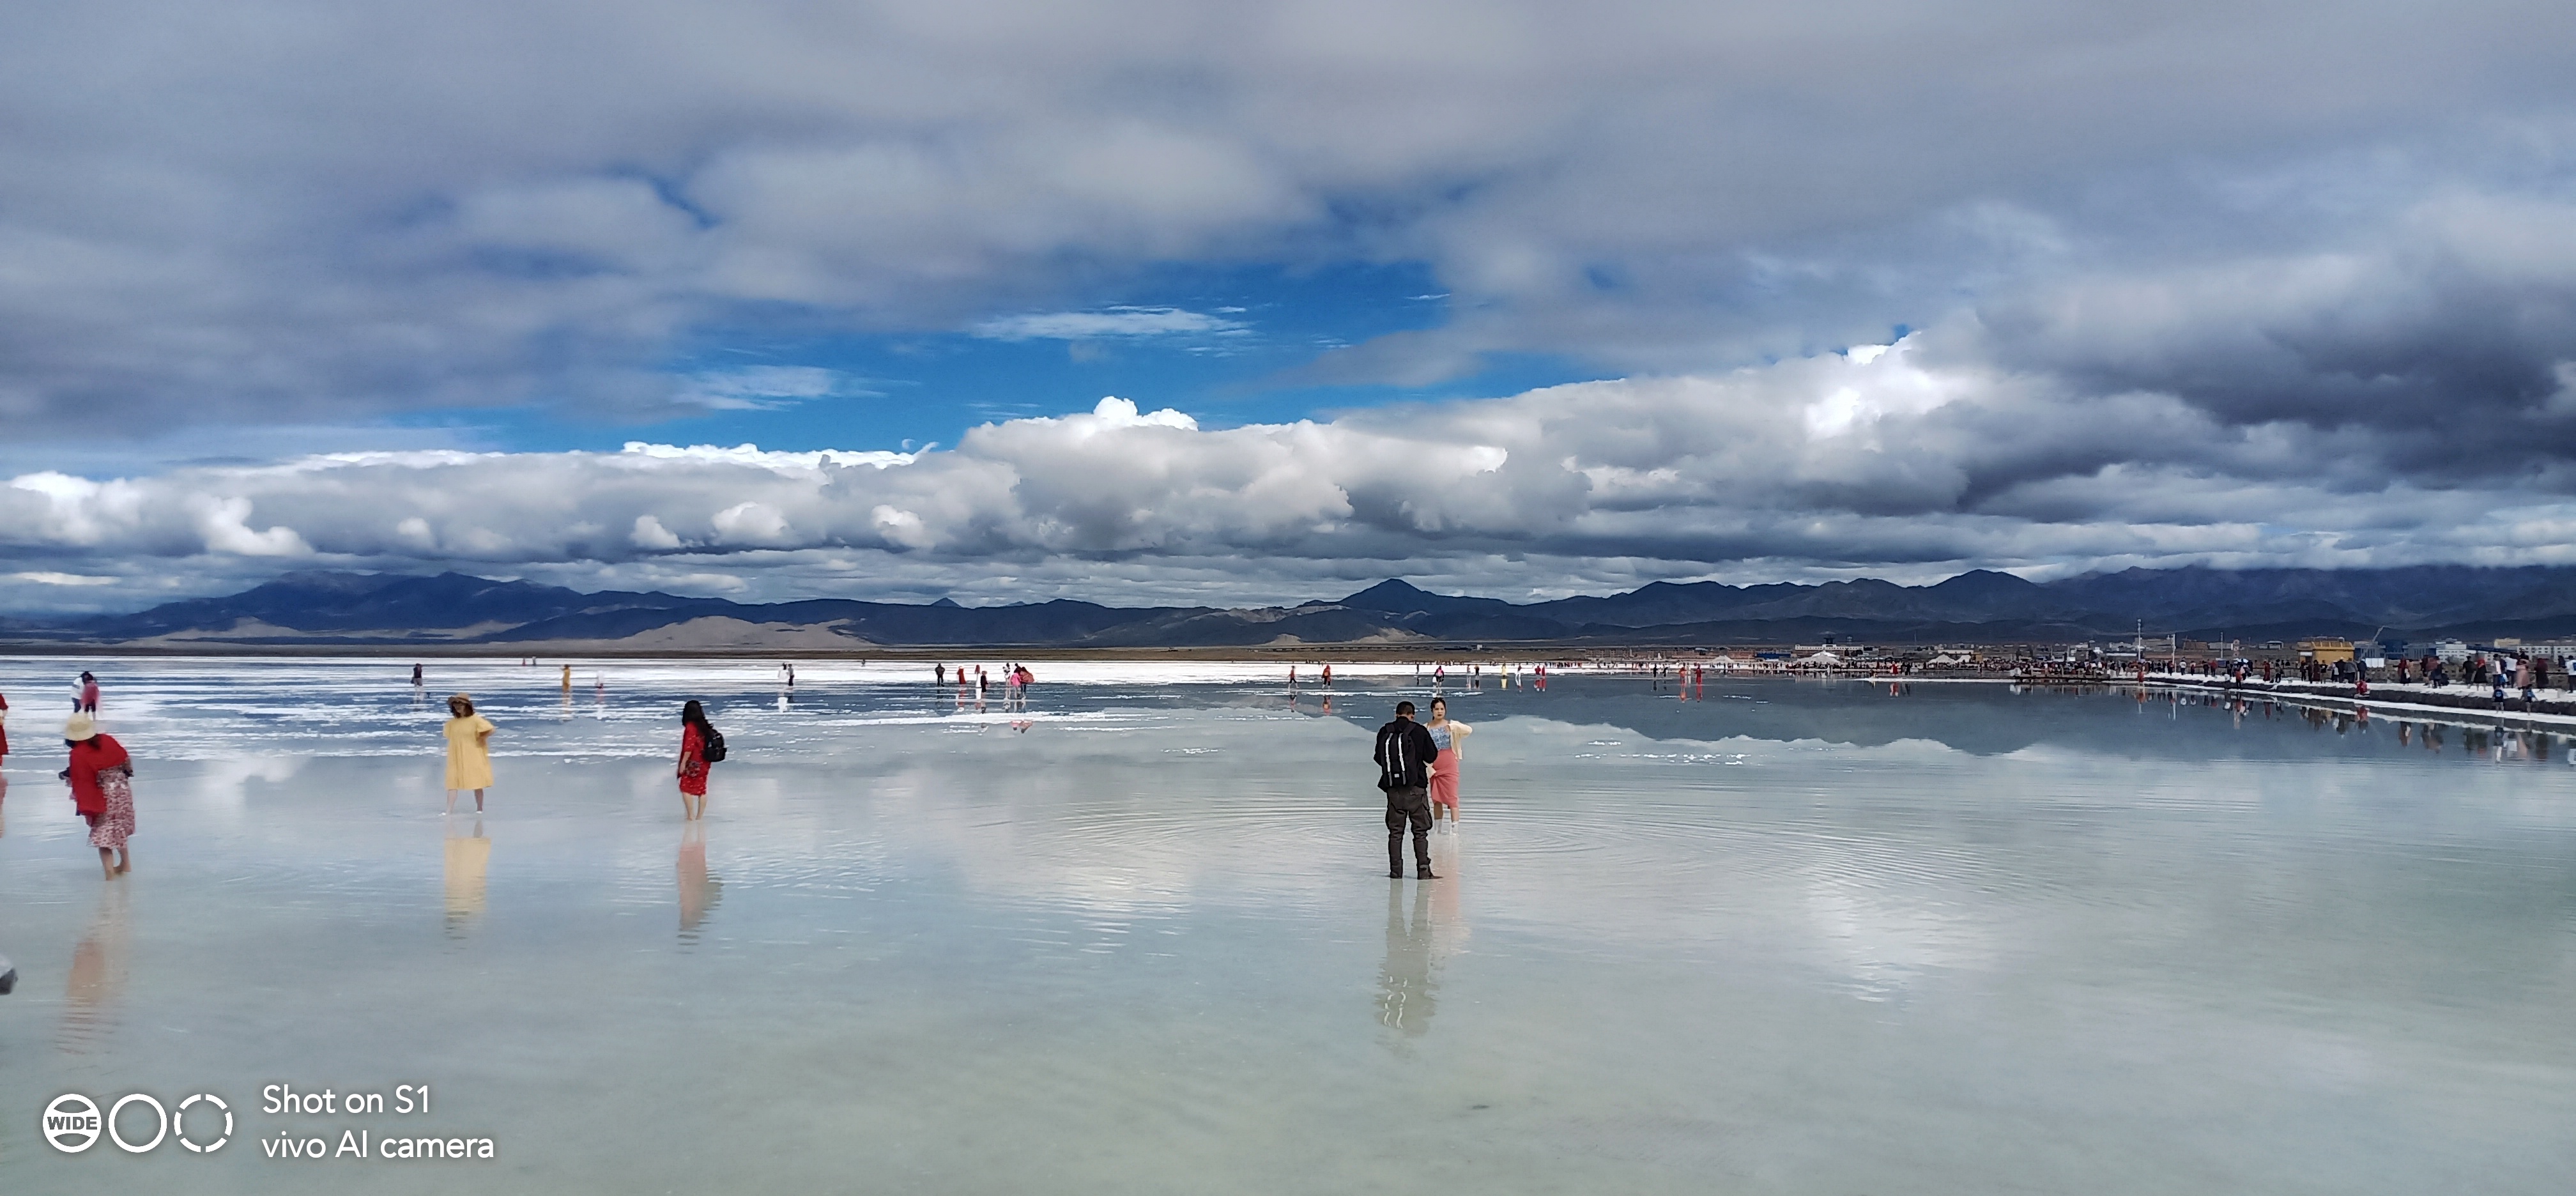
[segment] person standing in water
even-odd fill
[[[1448,705],[1445,698],[1434,697],[1430,705],[1430,719],[1426,729],[1437,752],[1429,777],[1428,794],[1435,824],[1445,807],[1449,824],[1448,830],[1454,833],[1458,818],[1458,791],[1464,741],[1474,730],[1470,725],[1450,720],[1447,715]]]
[[[129,754],[113,737],[97,732],[94,719],[86,713],[74,713],[63,730],[70,763],[60,776],[69,783],[76,809],[91,828],[90,843],[98,849],[104,879],[112,879],[131,870],[127,839],[137,831],[130,781],[133,772]]]
[[[712,727],[700,701],[693,699],[686,702],[681,713],[683,732],[677,766],[678,786],[681,793],[685,821],[696,821],[704,817],[711,763],[708,757],[710,745],[720,743],[721,738]]]
[[[418,663],[414,664],[411,675],[411,683],[415,690],[424,684],[423,666]]]
[[[448,704],[452,716],[443,727],[446,744],[446,764],[445,783],[448,811],[453,813],[457,792],[469,789],[473,791],[476,813],[484,811],[484,790],[494,784],[488,749],[488,738],[498,727],[477,713],[469,695],[459,692],[450,698]]]
[[[568,662],[561,665],[560,684],[562,692],[568,699],[573,687],[572,669]]]
[[[1428,770],[1440,753],[1428,732],[1412,720],[1416,709],[1409,700],[1398,703],[1393,721],[1383,725],[1376,736],[1374,758],[1382,772],[1378,784],[1387,799],[1385,822],[1388,832],[1389,878],[1402,878],[1402,847],[1405,830],[1410,826],[1419,880],[1438,879],[1431,870],[1428,834],[1432,819],[1427,796]]]
[[[73,701],[74,713],[96,714],[100,695],[100,688],[94,675],[85,669],[80,675],[79,681],[76,685]]]

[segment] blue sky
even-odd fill
[[[694,333],[697,349],[664,365],[680,386],[704,391],[717,406],[644,424],[581,414],[543,403],[494,411],[427,411],[403,421],[414,428],[453,430],[463,441],[516,451],[609,450],[638,437],[683,443],[756,444],[772,449],[899,448],[955,443],[974,424],[1087,409],[1105,395],[1187,411],[1206,427],[1287,422],[1398,402],[1500,395],[1603,376],[1603,369],[1557,354],[1492,353],[1470,372],[1424,385],[1326,381],[1311,368],[1333,352],[1393,333],[1438,329],[1450,320],[1451,300],[1425,263],[1382,264],[1162,267],[1070,297],[1081,301],[1045,309],[998,312],[962,329],[899,333],[819,335],[761,324],[757,313]]]

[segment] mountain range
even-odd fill
[[[982,645],[1075,648],[1243,647],[1306,644],[1681,644],[1841,642],[1996,643],[2125,639],[2138,630],[2194,638],[2285,639],[2311,635],[2537,638],[2576,632],[2576,568],[2430,566],[2381,570],[2131,570],[2041,583],[1983,570],[1918,587],[1870,579],[1811,584],[1653,583],[1626,593],[1528,603],[1434,594],[1392,579],[1337,600],[1271,608],[1111,607],[1072,600],[976,607],[821,599],[761,604],[651,592],[597,592],[448,573],[431,576],[329,572],[292,573],[233,596],[184,600],[129,614],[66,619],[0,618],[0,643],[182,647],[483,645],[642,651],[815,650]]]

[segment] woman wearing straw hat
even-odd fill
[[[104,877],[110,880],[131,870],[127,839],[137,831],[130,781],[133,769],[127,751],[112,737],[97,731],[94,719],[86,713],[74,713],[65,726],[64,735],[70,758],[68,767],[60,774],[70,785],[76,809],[91,828],[90,843],[98,849]]]
[[[443,726],[447,750],[445,784],[448,812],[453,812],[458,791],[469,789],[473,790],[476,812],[481,813],[484,807],[484,790],[493,783],[488,747],[489,736],[498,728],[476,712],[469,695],[459,692],[447,700],[452,716]]]

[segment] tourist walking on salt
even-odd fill
[[[74,713],[87,713],[95,715],[100,697],[100,688],[94,675],[84,670],[74,688],[73,709]]]
[[[136,820],[130,782],[134,771],[127,751],[112,737],[98,732],[92,715],[74,712],[63,732],[69,754],[69,765],[60,775],[70,786],[76,810],[91,828],[90,841],[98,850],[104,878],[111,880],[131,870],[128,840],[136,831]]]
[[[4,695],[0,695],[0,762],[4,762],[9,749],[6,731],[6,718],[8,706]],[[5,779],[0,779],[0,793],[5,793]]]
[[[473,793],[476,813],[483,812],[485,791],[493,782],[488,745],[489,738],[498,727],[477,713],[469,695],[459,692],[447,700],[452,717],[443,726],[446,748],[445,785],[448,811],[453,813],[458,792],[470,789]]]
[[[1440,753],[1427,730],[1413,721],[1415,706],[1407,700],[1396,705],[1394,720],[1382,726],[1376,736],[1374,758],[1380,770],[1379,787],[1385,795],[1389,878],[1401,879],[1403,834],[1410,828],[1419,879],[1438,879],[1431,869],[1428,834],[1432,819],[1427,793],[1428,771]]]
[[[691,699],[684,704],[681,714],[683,732],[677,765],[678,786],[681,794],[685,821],[699,820],[704,817],[711,764],[724,758],[723,738],[710,724],[701,701]]]
[[[1447,829],[1454,833],[1458,817],[1458,793],[1464,741],[1474,731],[1470,725],[1450,720],[1447,715],[1448,705],[1445,698],[1433,698],[1429,708],[1430,719],[1426,729],[1437,752],[1429,776],[1428,792],[1434,821],[1438,823],[1444,808],[1450,825]]]

